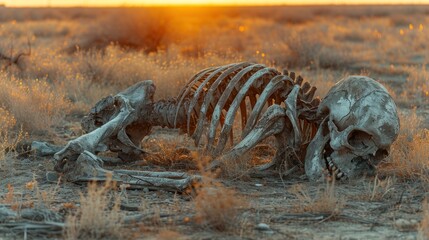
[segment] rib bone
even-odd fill
[[[319,100],[313,99],[315,88],[304,82],[302,78],[286,71],[282,73],[275,69],[258,64],[244,62],[205,69],[191,78],[176,98],[153,102],[155,87],[150,80],[140,82],[114,96],[103,98],[82,121],[82,127],[87,133],[71,141],[61,150],[55,153],[54,157],[58,162],[55,169],[60,172],[74,172],[75,176],[85,176],[89,174],[84,168],[71,169],[66,167],[81,159],[88,161],[94,160],[93,164],[84,163],[90,171],[95,171],[95,177],[104,176],[107,172],[122,177],[117,181],[125,181],[134,185],[158,178],[159,174],[148,176],[147,173],[125,172],[121,170],[110,172],[101,168],[101,161],[94,154],[107,148],[113,152],[117,152],[120,159],[127,161],[138,159],[144,152],[140,147],[141,140],[148,134],[153,126],[179,128],[193,138],[198,147],[203,135],[207,135],[206,152],[214,157],[220,156],[225,149],[228,138],[234,143],[234,131],[233,127],[238,110],[240,107],[241,129],[241,141],[212,165],[241,155],[269,136],[275,136],[277,144],[277,151],[271,167],[286,157],[286,150],[301,151],[301,147],[307,144],[314,135],[320,120],[316,114]],[[150,184],[156,186],[162,182],[168,185],[182,186],[190,182],[183,178],[172,180],[164,181],[158,179]],[[36,147],[43,148],[43,144],[35,144]]]

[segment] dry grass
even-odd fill
[[[186,239],[183,235],[177,232],[169,230],[163,230],[159,232],[155,238],[156,239],[163,240],[180,239]]]
[[[226,188],[220,185],[204,184],[197,189],[197,195],[194,200],[196,214],[195,219],[198,224],[206,228],[213,229],[219,231],[228,231],[235,227],[237,222],[239,222],[239,210],[245,206],[245,202],[243,198],[238,195],[234,190]]]
[[[54,204],[57,200],[60,183],[61,179],[59,179],[56,185],[52,186],[51,186],[47,189],[41,189],[40,185],[39,184],[33,176],[33,180],[26,183],[25,186],[26,191],[27,191],[33,200],[34,202],[34,207],[40,209],[51,209],[53,208],[55,204]]]
[[[327,181],[326,186],[323,190],[318,190],[315,192],[310,192],[310,190],[303,187],[303,185],[299,184],[292,186],[291,193],[295,195],[296,199],[296,204],[289,210],[293,212],[308,213],[320,213],[329,214],[332,218],[341,213],[345,203],[345,199],[338,196],[335,190],[335,181],[331,182]]]
[[[155,52],[165,48],[169,40],[173,40],[174,35],[169,33],[174,30],[173,26],[169,22],[169,15],[160,13],[159,14],[149,11],[137,12],[130,9],[125,11],[110,14],[98,19],[85,30],[79,38],[78,36],[79,41],[68,48],[67,51],[72,51],[76,49],[86,50],[93,49],[97,50],[103,49],[112,43],[114,43],[122,47],[128,48],[143,49],[146,53]]]
[[[206,171],[205,168],[209,162],[210,158],[201,154],[198,161],[200,172],[202,177],[201,181],[193,185],[196,195],[193,200],[196,214],[195,217],[195,222],[204,228],[212,229],[218,231],[232,231],[240,220],[240,209],[245,208],[248,204],[246,200],[235,191],[224,186],[219,181],[215,180],[219,175],[219,171],[211,172]]]
[[[365,200],[374,201],[380,201],[389,197],[394,194],[394,192],[395,188],[393,186],[395,182],[395,178],[389,177],[385,179],[381,179],[377,176],[376,176],[373,181],[370,182],[367,186],[367,199]]]
[[[429,239],[429,205],[426,198],[426,200],[423,201],[422,206],[423,214],[422,212],[423,217],[420,223],[418,230],[417,238],[418,240],[422,240]]]
[[[403,134],[398,137],[397,141],[393,144],[391,154],[389,165],[391,165],[387,169],[382,168],[382,171],[390,170],[397,176],[401,179],[407,180],[416,179],[420,179],[427,183],[429,180],[429,153],[427,149],[429,149],[429,130],[425,129],[410,138]]]
[[[425,103],[429,100],[429,72],[424,64],[421,66],[410,66],[405,68],[405,70],[408,74],[408,76],[402,96],[406,98],[410,102],[414,105],[419,105]]]
[[[81,194],[80,201],[80,206],[76,212],[66,217],[66,225],[64,233],[64,237],[67,239],[122,239],[127,234],[122,231],[122,216],[119,207],[119,198],[114,198],[111,194],[110,190],[115,186],[111,181],[107,181],[102,187],[94,183],[88,184],[88,190],[86,195]]]
[[[407,116],[401,114],[401,133],[391,147],[390,155],[387,162],[381,164],[379,168],[380,173],[386,175],[394,175],[398,177],[398,179],[404,180],[419,179],[426,183],[429,182],[429,152],[426,150],[429,149],[429,130],[418,128],[421,124],[421,119],[416,115],[415,111],[411,111]]]
[[[0,107],[0,169],[5,170],[11,173],[11,165],[13,165],[14,150],[15,150],[19,142],[23,140],[27,136],[20,128],[16,131],[12,131],[16,124],[16,120],[12,114],[4,108]]]
[[[15,126],[16,122],[15,118],[10,114],[10,112],[0,107],[0,166],[2,166],[2,162],[4,159],[8,150],[16,145],[16,141],[11,140],[9,134],[10,130]]]
[[[261,159],[256,159],[251,153],[247,153],[242,156],[240,156],[236,158],[232,158],[226,159],[225,157],[219,166],[220,173],[219,171],[219,177],[226,179],[244,179],[248,178],[250,170],[253,167],[257,165],[252,164],[252,160],[253,160],[257,161]]]
[[[143,143],[143,148],[150,152],[145,157],[145,161],[150,164],[157,166],[161,166],[165,167],[169,169],[182,169],[186,170],[197,169],[196,158],[198,155],[195,151],[191,151],[188,147],[187,142],[183,136],[178,136],[180,137],[169,139],[151,139]]]
[[[45,80],[27,80],[19,79],[15,77],[0,73],[0,101],[5,109],[14,117],[19,125],[22,125],[25,130],[30,132],[43,130],[48,131],[54,124],[58,124],[61,120],[69,107],[69,103],[65,98],[61,89],[56,89]]]
[[[240,61],[255,61],[279,68],[289,67],[296,72],[305,72],[304,77],[321,89],[320,94],[341,76],[346,74],[349,67],[360,62],[373,65],[373,61],[390,63],[391,59],[400,62],[406,61],[416,49],[421,53],[428,52],[422,49],[428,41],[425,27],[428,20],[420,15],[410,18],[403,35],[399,34],[401,26],[392,23],[388,20],[401,9],[393,7],[366,8],[326,8],[322,7],[308,8],[298,7],[294,9],[277,8],[249,8],[245,13],[232,9],[198,9],[198,15],[190,9],[118,9],[91,11],[84,9],[40,9],[31,13],[27,10],[16,10],[15,21],[5,22],[0,30],[6,48],[25,49],[29,38],[32,44],[32,55],[23,59],[24,70],[20,72],[8,71],[26,85],[40,78],[49,85],[45,93],[56,92],[59,98],[63,95],[72,102],[72,109],[86,112],[99,98],[115,92],[141,80],[153,79],[157,87],[156,98],[173,97],[190,77],[205,67]],[[414,82],[413,87],[423,96],[427,88],[423,68],[410,69],[409,83]],[[55,117],[50,117],[41,121],[27,121],[15,115],[19,125],[23,124],[25,128],[47,129]],[[345,17],[341,24],[332,25],[330,19],[322,17],[340,14]],[[354,20],[356,16],[363,13],[382,17]],[[82,46],[76,53],[70,54],[64,51],[70,45],[74,50],[76,45]],[[2,9],[6,16],[12,17],[12,10]],[[9,76],[1,76],[1,83],[8,82]],[[7,91],[15,89],[19,90],[19,85],[13,84]],[[306,21],[296,20],[294,16],[305,17]],[[8,93],[0,92],[0,99],[5,95],[9,98]],[[53,100],[49,98],[51,102],[62,103],[59,99]],[[409,23],[414,23],[414,29],[409,29]],[[323,16],[313,22],[315,16]],[[290,13],[285,18],[284,11]],[[361,73],[358,69],[351,73]],[[25,20],[24,16],[35,21]],[[92,24],[83,24],[89,20]],[[49,15],[48,20],[43,14]]]

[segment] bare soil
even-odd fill
[[[421,204],[426,195],[426,187],[418,181],[407,182],[395,181],[384,189],[376,188],[375,195],[371,201],[374,190],[374,178],[370,177],[360,180],[335,183],[336,197],[344,203],[336,214],[320,212],[301,212],[296,209],[302,203],[293,190],[298,184],[314,198],[327,187],[326,183],[315,183],[307,181],[304,175],[294,174],[282,178],[277,172],[263,177],[246,177],[231,180],[219,179],[226,187],[233,189],[249,203],[246,207],[240,209],[240,215],[236,222],[231,222],[231,227],[226,231],[217,231],[198,225],[195,220],[194,195],[185,193],[181,194],[162,191],[136,190],[122,192],[121,208],[124,215],[129,217],[138,216],[135,222],[131,221],[124,226],[130,238],[143,239],[176,239],[179,235],[181,239],[416,239],[418,225],[421,219]],[[67,203],[79,204],[79,193],[86,193],[86,185],[63,182],[55,192],[56,183],[47,182],[45,172],[52,171],[53,161],[48,158],[42,158],[31,155],[21,156],[14,160],[12,164],[5,169],[0,170],[0,189],[8,189],[7,185],[12,182],[14,186],[24,186],[20,189],[14,189],[15,197],[21,200],[23,210],[26,200],[37,202],[33,192],[25,188],[26,184],[36,179],[41,190],[53,195],[53,200],[49,208],[63,217],[74,209],[65,208]],[[33,228],[29,224],[41,222],[33,220],[19,218],[0,221],[0,239],[18,239],[26,236],[36,239],[50,239],[61,238],[61,229]],[[147,166],[133,164],[106,168],[131,168],[137,170],[148,170]],[[160,137],[167,136],[168,130],[162,130],[153,134]],[[24,224],[28,224],[28,230],[20,229]],[[0,206],[11,207],[7,203]],[[388,176],[379,176],[381,180]],[[164,169],[157,166],[158,171]],[[269,225],[262,227],[261,223]],[[174,130],[171,135],[177,134]],[[3,197],[7,194],[2,192]]]

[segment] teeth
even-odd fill
[[[327,166],[331,176],[336,176],[337,179],[341,179],[341,178],[345,177],[345,175],[333,162],[331,157],[326,157],[326,160],[328,164],[328,166]]]
[[[329,157],[327,157],[328,164],[331,169],[334,165],[331,158]]]

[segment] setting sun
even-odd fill
[[[2,2],[7,6],[14,7],[37,6],[41,7],[46,6],[59,6],[63,7],[72,6],[159,6],[182,5],[293,5],[324,4],[428,4],[429,0],[380,0],[376,1],[366,0],[266,0],[268,1],[260,0],[232,0],[234,1],[226,0],[157,0],[159,1],[151,0],[149,1],[141,0],[69,0],[3,0]]]

